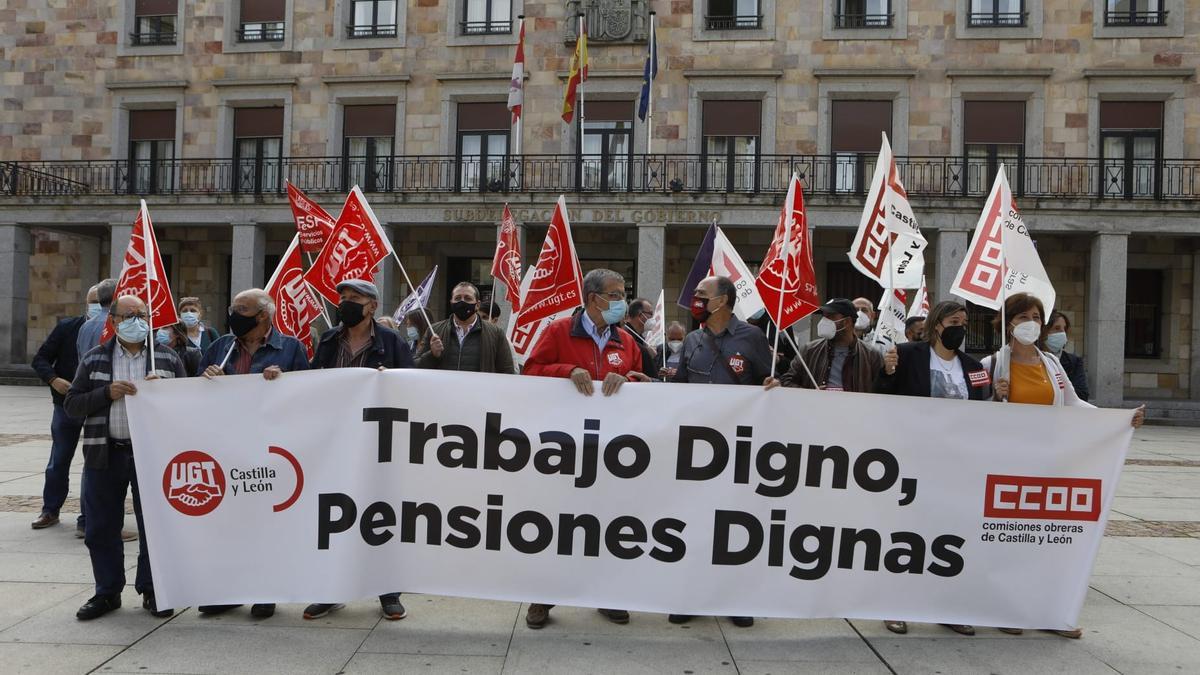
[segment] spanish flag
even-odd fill
[[[581,83],[587,80],[588,60],[586,27],[581,16],[580,21],[579,36],[577,40],[576,47],[571,59],[569,75],[566,85],[562,110],[562,117],[565,123],[570,124],[574,115],[577,92],[580,88]]]

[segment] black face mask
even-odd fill
[[[365,317],[364,310],[366,305],[348,300],[344,300],[339,303],[338,312],[341,323],[348,327],[354,327],[363,321]]]
[[[254,329],[258,325],[257,314],[250,316],[245,316],[237,312],[231,311],[228,317],[228,325],[231,332],[237,337],[241,337]]]
[[[466,321],[477,313],[478,308],[476,304],[463,301],[456,301],[451,304],[451,312],[461,321]]]
[[[966,335],[966,326],[944,326],[940,336],[940,340],[943,346],[950,350],[955,351],[962,345]]]

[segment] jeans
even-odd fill
[[[83,425],[82,421],[67,415],[61,404],[55,404],[51,424],[52,447],[50,457],[45,472],[42,513],[58,515],[66,499],[69,489],[69,473]],[[85,523],[84,511],[81,505],[81,513],[77,521],[77,526],[84,527]]]
[[[138,485],[131,446],[126,442],[110,442],[108,467],[104,469],[83,468],[83,500],[88,516],[85,529],[85,543],[89,550],[95,583],[95,595],[113,595],[121,593],[126,583],[124,559],[124,545],[121,536],[127,490],[132,487],[134,510],[139,538],[135,590],[140,594],[153,593],[153,585]]]

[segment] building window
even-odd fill
[[[968,0],[969,4],[968,27],[1021,27],[1026,25],[1025,0]]]
[[[459,166],[457,189],[463,191],[504,191],[507,186],[507,161],[511,115],[505,102],[489,103],[459,103],[457,109],[457,123],[458,127],[457,150]]]
[[[705,30],[750,30],[762,28],[763,20],[759,5],[759,0],[707,0],[707,13],[705,17]]]
[[[633,139],[632,135],[634,106],[633,101],[587,101],[584,109],[585,117],[580,141],[577,145],[577,182],[582,190],[598,190],[604,192],[630,190],[630,171],[633,161]]]
[[[396,10],[396,0],[351,0],[351,22],[347,27],[347,34],[349,38],[382,38],[395,37],[397,33]]]
[[[366,191],[386,191],[391,188],[393,177],[392,168],[394,155],[396,108],[394,104],[380,105],[349,105],[344,107],[343,124],[343,178],[344,190],[356,184]]]
[[[135,14],[134,23],[134,30],[130,37],[132,45],[137,46],[166,45],[175,45],[177,40],[177,0],[136,0],[134,7]]]
[[[963,136],[966,174],[963,183],[964,194],[984,194],[988,192],[1001,164],[1005,164],[1008,177],[1019,195],[1023,190],[1023,177],[1025,122],[1025,101],[981,101],[971,100],[963,102],[964,123]]]
[[[1160,26],[1166,24],[1168,12],[1164,9],[1162,0],[1107,0],[1105,15],[1105,26]]]
[[[176,109],[158,110],[133,110],[129,112],[129,140],[130,179],[127,187],[133,194],[151,194],[171,191],[174,184],[175,167],[174,154]]]
[[[284,111],[282,107],[264,108],[239,108],[234,111],[234,191],[249,193],[274,192],[281,190],[281,170]]]
[[[465,5],[464,12],[465,20],[461,22],[461,35],[479,35],[508,34],[512,33],[511,0],[464,0]]]
[[[1101,197],[1135,198],[1155,196],[1160,185],[1162,140],[1163,105],[1162,101],[1100,101],[1100,142],[1102,171]]]
[[[1125,335],[1125,357],[1130,358],[1141,358],[1156,359],[1162,356],[1162,333],[1161,329],[1164,288],[1164,275],[1162,270],[1150,269],[1131,269],[1127,271]]]
[[[286,4],[285,0],[240,0],[240,26],[237,32],[238,42],[272,42],[283,41],[285,36],[285,26]]]
[[[730,192],[755,192],[759,183],[761,143],[761,101],[704,100],[702,104],[702,133],[701,158],[704,169],[701,189]]]
[[[837,0],[834,22],[834,28],[891,28],[893,24],[892,0]]]
[[[881,133],[887,133],[889,139],[893,138],[892,127],[892,100],[833,100],[831,104],[831,162],[834,190],[838,192],[864,192],[874,167],[882,141]]]

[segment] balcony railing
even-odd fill
[[[243,27],[238,29],[237,36],[239,42],[276,42],[285,40],[285,28],[281,27]]]
[[[133,46],[151,46],[176,45],[176,32],[143,32],[139,33],[135,32],[130,34],[130,44]]]
[[[891,28],[893,24],[893,14],[850,14],[840,13],[834,15],[834,28],[843,29],[847,29],[851,28],[858,29],[882,29]]]
[[[347,25],[347,37],[352,39],[373,38],[393,38],[397,36],[397,29],[396,25],[385,25],[366,24],[362,25]]]
[[[1159,26],[1166,25],[1168,10],[1135,11],[1105,10],[1105,26]]]
[[[512,21],[465,21],[460,23],[461,35],[466,36],[489,35],[503,35],[512,33]]]
[[[0,197],[148,194],[208,195],[284,194],[284,179],[309,192],[346,192],[353,183],[370,192],[417,193],[523,192],[528,193],[588,192],[749,194],[786,192],[791,173],[798,173],[809,195],[864,195],[874,168],[875,155],[769,155],[728,158],[669,154],[636,155],[605,159],[585,158],[582,167],[574,154],[488,159],[485,180],[480,180],[482,168],[477,158],[448,156],[408,156],[388,158],[296,157],[263,161],[262,180],[245,181],[246,166],[231,159],[176,159],[156,162],[121,160],[97,161],[0,162]],[[1132,164],[1121,160],[1086,158],[1026,158],[1007,167],[1010,184],[1017,197],[1038,199],[1185,200],[1200,201],[1200,159],[1135,160]],[[897,157],[898,172],[910,195],[924,198],[979,199],[989,192],[996,168],[985,160],[944,157]]]
[[[721,16],[705,16],[705,22],[706,30],[752,30],[762,28],[762,21],[763,17],[760,15],[723,15]]]
[[[1027,13],[1023,12],[1004,13],[988,12],[973,13],[973,12],[968,15],[968,27],[1024,27],[1026,24]]]

